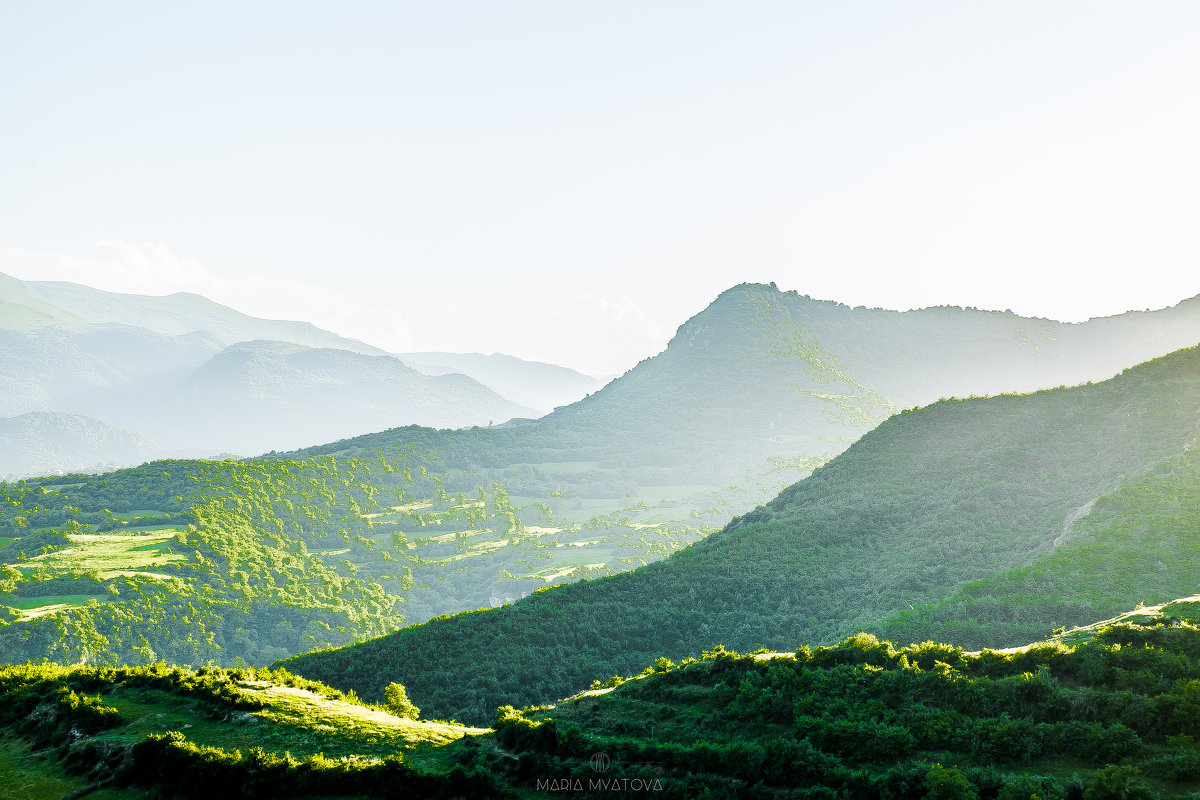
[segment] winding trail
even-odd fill
[[[1081,518],[1090,514],[1096,503],[1099,497],[1095,497],[1088,502],[1072,511],[1065,519],[1060,533],[1052,543],[1052,547],[1056,548],[1065,542],[1067,538],[1073,530],[1076,523]]]

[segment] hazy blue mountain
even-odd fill
[[[451,427],[479,425],[538,415],[533,409],[509,401],[479,383],[461,375],[430,377],[411,369],[382,350],[323,331],[307,323],[255,319],[190,293],[156,297],[109,293],[70,283],[20,281],[0,274],[0,415],[11,417],[35,411],[80,414],[138,431],[176,452],[231,452],[245,455],[293,447],[405,424]],[[131,464],[128,448],[102,457],[91,447],[84,462],[68,458],[58,465],[47,457],[62,451],[56,442],[36,443],[36,426],[21,437],[19,446],[31,448],[28,461],[54,471],[96,464]],[[117,440],[93,438],[94,445]]]
[[[415,352],[396,354],[404,363],[428,375],[439,375],[456,372],[470,377],[517,403],[534,409],[543,414],[551,412],[554,408],[572,403],[601,388],[607,382],[565,367],[541,362],[533,362],[498,353],[487,355],[476,353]]]
[[[24,331],[0,328],[0,413],[11,416],[31,411],[74,411],[87,414],[95,412],[98,394],[120,387],[136,387],[138,391],[196,368],[222,349],[222,344],[209,334],[198,332],[177,336],[121,325],[83,325],[74,330],[53,326]]]
[[[0,479],[55,472],[97,471],[125,464],[140,463],[161,454],[163,449],[143,435],[83,415],[44,411],[27,413],[16,417],[0,418]]]
[[[430,377],[406,367],[398,359],[280,342],[258,341],[233,344],[181,377],[149,389],[138,387],[110,393],[99,406],[103,417],[127,425],[135,425],[171,448],[199,445],[246,455],[295,447],[311,441],[335,439],[366,430],[385,428],[398,420],[438,428],[450,428],[532,415],[532,410],[511,403],[485,387],[461,375]]]
[[[143,328],[177,337],[195,331],[204,331],[226,345],[242,341],[259,340],[287,341],[312,347],[333,348],[374,355],[385,355],[384,351],[361,342],[325,331],[307,322],[270,320],[252,317],[192,293],[177,293],[165,296],[149,296],[108,292],[69,282],[21,281],[0,273],[0,309],[21,309],[20,314],[0,319],[0,327],[22,330],[32,330],[50,325],[74,329],[89,324],[110,323]]]

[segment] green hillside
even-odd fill
[[[1073,646],[1050,641],[1010,652],[969,652],[933,641],[901,648],[862,633],[831,647],[743,655],[717,648],[677,665],[664,658],[631,679],[615,678],[554,705],[520,711],[502,707],[496,716],[496,741],[517,760],[481,755],[478,761],[515,777],[519,785],[600,793],[639,784],[677,796],[834,798],[838,797],[1060,799],[1081,797],[1132,800],[1194,796],[1200,788],[1200,735],[1195,709],[1200,692],[1200,631],[1192,623],[1198,611],[1194,600],[1169,606],[1165,613],[1128,623],[1099,625]]]
[[[718,646],[677,664],[663,657],[629,677],[614,676],[553,705],[496,709],[490,730],[428,720],[394,689],[389,705],[376,706],[282,670],[216,669],[183,670],[159,664],[130,668],[0,666],[0,777],[8,794],[25,798],[57,798],[82,792],[106,800],[153,796],[188,798],[337,797],[541,797],[550,792],[600,798],[644,792],[666,798],[857,798],[1013,800],[1165,800],[1195,797],[1200,790],[1200,597],[1134,612],[1012,651],[971,652],[933,641],[901,648],[861,632],[833,646],[740,654]]]
[[[1056,627],[1083,625],[1094,619],[1109,617],[1136,602],[1160,603],[1193,590],[1200,565],[1200,452],[1193,448],[1165,460],[1081,510],[1082,514],[1061,535],[1058,547],[1026,566],[966,584],[961,590],[940,601],[904,611],[873,629],[882,636],[899,641],[919,641],[932,637],[969,647],[1014,646]]]
[[[654,513],[649,504],[629,498],[583,503],[574,523],[557,512],[574,498],[550,498],[552,505],[510,495],[498,485],[448,493],[440,477],[421,467],[419,454],[394,453],[358,459],[270,459],[243,462],[164,461],[100,476],[76,475],[0,484],[0,645],[9,661],[50,659],[61,663],[142,664],[162,658],[179,664],[263,664],[317,647],[354,642],[449,612],[489,606],[555,583],[628,569],[656,560],[702,537],[708,515],[722,511],[689,505],[675,506],[676,519],[645,520]]]
[[[387,681],[400,681],[435,714],[480,721],[498,704],[540,702],[581,689],[596,674],[626,673],[662,654],[677,660],[720,642],[730,647],[789,649],[798,641],[831,642],[919,604],[942,600],[973,580],[1027,566],[1052,550],[1072,512],[1186,450],[1200,428],[1200,349],[1191,349],[1149,362],[1102,383],[1025,395],[949,401],[892,417],[840,456],[769,503],[688,549],[636,572],[539,593],[507,607],[431,621],[370,643],[291,660],[289,669],[375,698]],[[1157,583],[1151,574],[1137,592],[1166,590],[1179,582],[1200,581],[1200,575],[1181,571]],[[1124,585],[1096,584],[1092,590],[1113,602],[1133,604]]]
[[[395,468],[384,459],[335,465],[328,459],[308,462],[159,462],[94,478],[70,477],[1,486],[0,532],[9,541],[0,551],[0,647],[11,662],[48,658],[62,663],[139,664],[165,659],[178,664],[258,663],[318,646],[355,641],[371,630],[379,635],[402,624],[398,595],[411,575],[395,558],[368,581],[320,554],[327,545],[352,546],[365,523],[357,504],[370,504],[373,493],[367,476]]]

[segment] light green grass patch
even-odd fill
[[[384,711],[338,700],[332,700],[302,689],[274,685],[248,684],[249,688],[255,689],[263,694],[269,706],[255,715],[279,724],[332,733],[355,747],[355,752],[362,752],[361,745],[382,745],[385,749],[378,755],[385,755],[397,746],[406,749],[423,746],[441,746],[465,736],[487,733],[488,729],[472,728],[451,723],[415,721],[394,716]]]
[[[379,760],[403,750],[406,758],[456,741],[464,736],[487,733],[487,729],[471,728],[451,723],[404,720],[376,708],[325,698],[308,691],[280,686],[260,680],[237,684],[265,702],[264,710],[249,712],[234,711],[221,718],[210,718],[202,709],[172,693],[154,689],[122,687],[104,694],[102,702],[121,711],[122,724],[97,738],[138,739],[148,734],[177,730],[197,744],[243,751],[256,747],[278,754],[288,753],[301,758],[319,753],[335,758]]]
[[[18,611],[16,622],[24,622],[47,616],[62,611],[78,607],[85,604],[75,603],[52,603]]]
[[[364,514],[363,517],[374,522],[397,521],[407,518],[410,514],[433,507],[433,501],[418,501],[408,504],[389,507],[388,511],[368,514]]]
[[[159,532],[165,532],[178,533],[186,531],[185,526],[177,526],[167,525],[162,521],[155,521],[151,520],[143,524],[124,525],[115,532],[126,535],[138,535],[146,533]]]
[[[4,547],[11,543],[16,540],[11,538],[0,537],[0,548]]]
[[[465,535],[467,538],[476,537],[482,535],[495,533],[494,529],[488,528],[483,529],[469,529],[451,532],[434,536],[422,537],[416,538],[412,540],[414,544],[419,545],[450,544],[455,542],[459,536]]]
[[[112,516],[115,520],[130,521],[147,518],[165,518],[169,513],[158,509],[142,509],[124,512],[113,513]]]
[[[41,566],[53,571],[74,572],[97,572],[102,581],[119,575],[128,576],[141,575],[166,580],[173,576],[151,572],[154,568],[187,561],[186,556],[165,552],[178,533],[173,530],[157,530],[146,534],[111,533],[101,534],[73,534],[68,536],[73,546],[30,559],[28,565]]]
[[[85,605],[89,600],[106,601],[110,599],[110,595],[90,595],[78,594],[76,595],[59,595],[36,597],[22,597],[10,595],[0,599],[0,604],[6,605],[12,608],[22,610],[36,609],[44,606],[63,605]]]

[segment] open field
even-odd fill
[[[187,557],[169,552],[169,546],[179,532],[175,529],[158,529],[144,533],[70,534],[71,547],[30,558],[27,564],[34,568],[39,566],[57,572],[98,572],[100,581],[119,576],[142,576],[162,579],[171,577],[151,570],[186,561]]]

